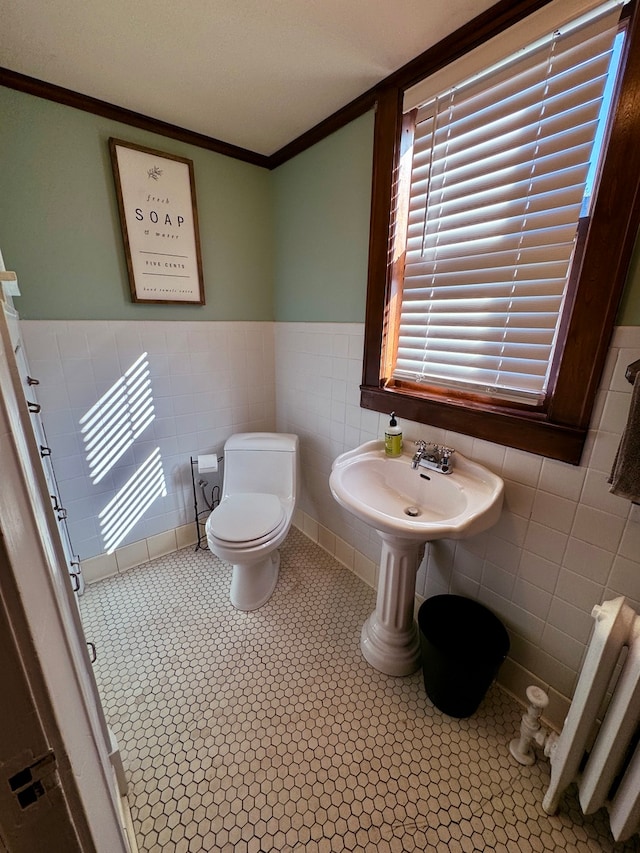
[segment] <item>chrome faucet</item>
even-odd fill
[[[422,440],[414,442],[417,449],[412,458],[411,464],[413,469],[423,467],[446,474],[451,473],[453,469],[451,462],[451,456],[455,451],[451,448],[433,443],[428,443]]]
[[[426,449],[427,445],[425,441],[421,440],[418,440],[414,442],[417,449],[414,455],[413,454],[411,465],[413,469],[417,468],[419,463],[426,455]]]

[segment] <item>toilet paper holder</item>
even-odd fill
[[[197,455],[197,468],[199,473],[208,473],[217,472],[218,468],[218,458],[216,454]]]
[[[192,484],[194,504],[194,517],[197,534],[197,543],[194,550],[208,550],[205,527],[208,516],[219,503],[220,499],[220,487],[218,483],[214,483],[211,487],[210,496],[207,496],[208,481],[201,478],[200,474],[218,474],[218,465],[223,460],[214,454],[198,455],[196,458],[190,457]]]

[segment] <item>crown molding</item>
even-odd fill
[[[380,94],[390,89],[407,88],[453,59],[501,32],[502,30],[547,4],[552,0],[500,0],[496,4],[407,63],[361,95],[289,143],[270,155],[264,155],[222,141],[118,106],[8,69],[0,67],[0,85],[91,113],[271,170],[276,168],[370,110],[376,107]]]
[[[175,125],[118,106],[5,68],[0,67],[0,85],[97,115],[189,144],[265,168],[269,168],[269,157]]]

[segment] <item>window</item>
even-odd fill
[[[391,356],[393,381],[462,389],[531,406],[544,405],[552,373],[553,359],[597,131],[607,124],[608,112],[603,109],[606,83],[616,75],[618,7],[588,22],[552,33],[535,47],[466,82],[442,92],[406,115],[405,134],[413,136],[405,156],[412,166],[405,171],[401,161],[395,216],[408,225],[396,231],[393,256],[400,257],[394,282],[401,304],[397,338]]]
[[[369,285],[362,406],[382,411],[394,410],[404,417],[578,463],[637,225],[634,209],[640,163],[619,160],[634,146],[625,125],[635,96],[629,59],[616,120],[610,128],[608,110],[618,94],[617,73],[630,53],[631,15],[619,26],[620,2],[585,9],[586,0],[570,22],[558,27],[557,15],[566,15],[567,2],[549,4],[482,48],[449,65],[444,61],[436,73],[405,90],[388,90],[378,103]]]

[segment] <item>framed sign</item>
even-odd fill
[[[193,165],[192,161],[175,155],[163,153],[110,137],[109,142],[125,250],[132,301],[140,303],[178,303],[205,304]]]

